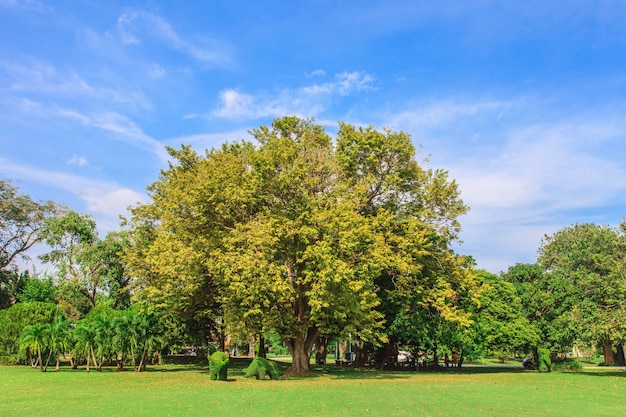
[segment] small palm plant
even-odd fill
[[[21,340],[22,345],[33,352],[37,352],[37,363],[39,363],[41,371],[45,373],[47,366],[45,368],[42,359],[42,352],[48,349],[50,329],[50,325],[46,324],[36,324],[27,326],[23,330]]]

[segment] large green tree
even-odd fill
[[[606,364],[613,364],[615,360],[612,348],[613,341],[622,341],[626,335],[626,253],[626,237],[624,233],[625,223],[620,229],[588,223],[569,226],[543,239],[539,252],[538,262],[546,272],[563,281],[562,287],[568,293],[569,309],[566,316],[569,323],[575,331],[577,340],[589,344],[598,343],[602,345]]]
[[[341,124],[335,144],[322,127],[305,118],[285,117],[250,132],[257,143],[237,142],[212,150],[201,156],[188,147],[169,151],[174,161],[149,190],[153,203],[135,208],[133,223],[144,237],[149,230],[150,240],[141,239],[138,250],[130,255],[133,264],[142,267],[145,291],[162,300],[192,300],[203,287],[214,292],[202,294],[219,302],[225,323],[244,322],[260,330],[261,323],[279,333],[292,354],[292,373],[308,372],[312,348],[321,333],[340,333],[349,329],[366,342],[383,338],[383,316],[376,308],[379,304],[375,279],[387,271],[394,279],[418,275],[422,269],[419,260],[432,249],[432,240],[452,240],[458,231],[457,216],[465,212],[455,183],[448,181],[446,173],[423,168],[415,160],[415,149],[408,134]]]

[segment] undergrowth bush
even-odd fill
[[[574,372],[583,372],[583,366],[580,362],[573,360],[564,360],[564,361],[552,363],[551,367],[552,371],[561,372],[565,371]]]

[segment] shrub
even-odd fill
[[[567,371],[572,372],[583,372],[583,366],[580,362],[573,360],[563,360],[565,361],[557,362],[553,363],[551,367],[552,371],[561,372]]]
[[[215,380],[226,381],[229,361],[229,356],[224,352],[217,351],[210,355],[208,360],[209,364],[210,378],[211,380]]]
[[[248,378],[254,377],[258,380],[259,379],[264,379],[267,374],[271,379],[276,379],[280,377],[281,373],[277,366],[276,362],[267,360],[266,358],[258,357],[253,360],[248,367],[245,372],[245,377]]]
[[[4,310],[0,310],[0,363],[9,364],[26,363],[27,359],[26,350],[20,348],[20,337],[25,326],[39,324],[52,324],[55,316],[62,316],[62,311],[54,303],[30,302],[28,303],[18,303],[9,308]]]
[[[541,372],[550,372],[551,370],[552,365],[550,357],[550,350],[545,348],[542,348],[538,349],[538,370]]]

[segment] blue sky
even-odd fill
[[[0,0],[0,178],[11,178],[20,189],[38,199],[50,199],[95,217],[102,233],[118,228],[118,214],[124,214],[127,206],[148,199],[145,189],[168,163],[164,147],[190,144],[199,150],[247,137],[247,131],[287,114],[313,117],[333,134],[339,121],[408,131],[421,149],[420,159],[430,155],[429,167],[446,169],[459,184],[471,212],[461,219],[463,230],[458,251],[475,257],[479,266],[496,273],[518,262],[534,262],[541,238],[575,222],[618,225],[626,213],[626,3],[622,1],[388,1],[212,2],[190,1],[78,1]]]

